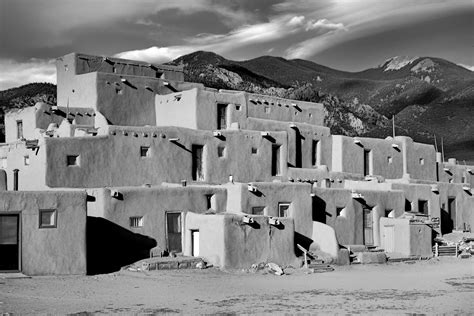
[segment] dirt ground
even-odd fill
[[[419,314],[471,314],[474,310],[474,259],[441,258],[424,261],[393,263],[382,265],[357,265],[338,267],[332,272],[308,274],[301,270],[296,270],[291,275],[278,276],[262,272],[248,273],[240,271],[224,272],[216,269],[139,272],[122,271],[112,274],[93,276],[36,277],[19,279],[11,278],[0,278],[0,313],[25,314],[170,314],[179,313],[188,315],[203,314],[299,314],[345,314],[349,313],[364,314]]]

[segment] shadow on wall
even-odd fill
[[[142,259],[148,258],[150,249],[157,245],[156,241],[149,237],[132,232],[103,218],[91,217],[87,216],[87,275],[107,273],[118,271],[122,267]]]
[[[298,245],[302,246],[304,249],[309,250],[310,248],[310,246],[313,242],[313,240],[297,232],[295,232],[294,240],[295,244],[294,247],[295,251],[295,255],[298,257],[303,255],[303,252],[296,246]]]
[[[329,216],[331,217],[331,214],[326,212],[326,202],[320,198],[316,196],[315,195],[312,199],[312,220],[326,224],[326,217]]]

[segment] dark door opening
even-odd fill
[[[203,181],[204,179],[203,166],[203,146],[201,145],[192,145],[192,179],[195,181]]]
[[[280,145],[272,145],[272,158],[271,171],[271,175],[274,176],[280,175]]]
[[[452,230],[456,230],[457,229],[456,216],[456,199],[453,197],[448,197],[448,214],[450,219],[452,223]]]
[[[20,271],[20,247],[19,214],[8,214],[6,215],[0,215],[0,271]]]
[[[364,236],[364,245],[373,245],[373,222],[372,209],[364,206],[363,211],[363,216]]]
[[[225,104],[217,104],[217,129],[226,129],[227,127],[227,105]]]
[[[169,252],[173,251],[177,253],[182,253],[182,239],[181,216],[181,212],[167,212],[166,214],[167,242],[167,247]]]

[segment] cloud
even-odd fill
[[[343,23],[333,23],[326,19],[320,19],[316,21],[312,20],[307,22],[306,29],[307,31],[312,30],[323,30],[327,31],[338,30],[347,30]]]
[[[297,32],[304,32],[304,16],[297,16],[283,15],[275,17],[267,22],[250,25],[245,25],[235,29],[225,34],[199,34],[192,38],[184,39],[186,45],[163,47],[154,46],[146,49],[122,52],[115,55],[116,57],[123,58],[141,60],[156,63],[166,62],[185,54],[200,50],[211,51],[218,53],[224,53],[250,45],[258,45],[265,43],[279,40]]]
[[[470,65],[462,64],[461,63],[459,64],[458,65],[467,69],[474,72],[474,65]]]
[[[19,62],[9,59],[0,59],[0,90],[3,90],[34,82],[47,82],[56,83],[56,75],[55,60],[42,60],[34,59],[24,62]]]

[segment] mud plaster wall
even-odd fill
[[[456,221],[453,228],[455,230],[464,230],[464,223],[469,224],[471,228],[471,232],[474,231],[474,195],[468,192],[463,189],[461,184],[437,183],[439,194],[438,193],[439,200],[439,204],[438,213],[448,213],[448,198],[455,198],[456,216]],[[441,221],[441,230],[438,231],[443,230],[442,223]],[[441,219],[441,215],[439,215]]]
[[[42,192],[8,192],[2,191],[0,195],[0,212],[21,212],[21,271],[28,275],[41,275],[86,274],[86,193],[81,191],[73,192],[56,191]],[[57,228],[39,228],[39,209],[57,209]]]
[[[200,254],[222,268],[249,268],[252,264],[264,262],[273,262],[283,266],[293,265],[294,266],[300,266],[294,252],[294,231],[293,220],[289,218],[281,218],[281,227],[276,227],[268,224],[268,217],[262,216],[252,216],[256,224],[250,225],[244,224],[240,215],[223,214],[215,215],[195,215],[188,212],[187,221],[187,229],[199,229],[200,235]],[[223,241],[223,246],[219,243]]]
[[[332,166],[331,170],[337,172],[343,172],[359,174],[364,174],[364,149],[360,146],[355,144],[353,138],[339,135],[332,135]]]
[[[383,176],[388,179],[398,179],[403,177],[403,163],[402,142],[393,140],[378,139],[372,138],[357,138],[361,141],[364,150],[370,150],[372,155],[372,170],[371,174]],[[393,145],[397,145],[398,147],[393,148]]]
[[[1,150],[0,156],[6,154],[7,160],[7,168],[5,169],[7,174],[7,186],[8,190],[13,190],[14,178],[14,169],[18,169],[18,190],[41,190],[47,188],[45,180],[46,162],[45,148],[42,146],[36,149],[27,149],[24,142],[16,142],[0,147],[0,152]]]
[[[395,140],[400,140],[404,142],[403,150],[405,157],[406,173],[410,174],[410,177],[414,179],[421,179],[431,181],[436,181],[436,153],[434,147],[435,146],[424,144],[412,142],[414,141],[408,137],[396,137]]]
[[[381,247],[387,250],[393,246],[393,251],[388,253],[394,253],[409,257],[410,256],[416,256],[431,257],[432,255],[431,241],[432,235],[430,227],[424,224],[411,224],[409,219],[380,218],[380,223],[382,238]],[[393,245],[387,245],[388,240],[383,237],[384,234],[388,234],[389,229],[393,229],[395,238],[393,241]]]
[[[438,182],[457,183],[468,183],[474,189],[474,166],[462,165],[453,164],[449,163],[438,163],[437,167],[438,169]],[[443,170],[446,168],[448,170]]]
[[[89,190],[89,194],[95,198],[96,202],[89,202],[88,216],[102,217],[135,233],[141,234],[155,239],[159,248],[163,250],[167,249],[166,232],[166,212],[181,212],[183,223],[186,212],[203,213],[208,211],[206,195],[214,195],[211,199],[211,206],[214,212],[224,212],[226,207],[226,201],[227,193],[225,189],[213,186],[189,186],[185,187],[122,187],[98,189]],[[143,227],[136,228],[130,227],[130,217],[143,216]],[[111,196],[111,190],[117,190],[120,194],[120,198],[115,198]],[[183,250],[185,245],[184,242],[184,230],[183,233]]]
[[[241,132],[226,130],[221,138],[214,137],[211,132],[171,127],[155,128],[134,128],[110,127],[110,132],[116,135],[64,139],[58,138],[45,138],[47,157],[46,184],[51,187],[89,187],[139,185],[146,183],[157,184],[164,182],[179,182],[183,180],[192,181],[192,161],[191,148],[193,144],[204,145],[203,160],[204,182],[215,183],[226,183],[232,174],[235,182],[262,181],[269,181],[286,175],[285,160],[280,158],[281,175],[273,177],[271,173],[272,144],[280,145],[280,157],[286,157],[286,136],[284,132],[273,132],[270,140],[262,137],[259,132]],[[66,166],[66,155],[79,155],[79,166]],[[149,147],[149,157],[140,157],[140,151],[141,146]],[[218,157],[218,146],[224,147],[222,157]],[[259,149],[257,154],[251,154],[251,146]],[[179,138],[178,142],[170,142],[174,138]]]
[[[36,122],[35,117],[35,107],[28,107],[23,109],[13,110],[5,114],[5,139],[6,143],[14,142],[18,140],[17,129],[17,121],[22,121],[23,129],[23,138],[28,139],[33,139],[35,135]]]
[[[294,220],[295,231],[300,234],[310,239],[312,235],[312,217],[311,188],[311,184],[281,183],[266,183],[261,182],[257,183],[251,183],[259,190],[255,193],[249,192],[246,184],[229,184],[225,186],[228,188],[233,187],[233,189],[229,189],[229,197],[232,193],[232,197],[228,198],[227,211],[237,213],[242,212],[252,214],[252,207],[264,207],[264,215],[274,217],[278,217],[278,208],[279,203],[289,203],[288,215]],[[241,193],[239,202],[235,203],[234,200],[239,192]],[[234,189],[236,187],[240,187],[240,189]]]

